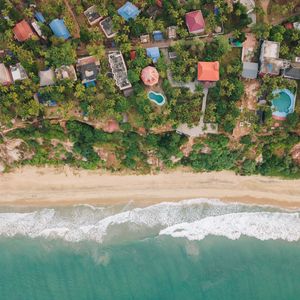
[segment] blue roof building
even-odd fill
[[[137,7],[130,2],[128,0],[122,7],[118,9],[118,14],[124,18],[127,22],[130,19],[134,19],[139,15],[140,11]]]
[[[64,23],[64,20],[60,19],[54,19],[49,25],[51,29],[56,37],[65,39],[65,40],[71,37],[70,33]]]
[[[156,63],[158,59],[160,56],[159,48],[157,47],[150,47],[152,48],[147,48],[146,51],[148,57],[151,58],[154,63]]]
[[[154,41],[162,41],[164,40],[163,33],[160,31],[154,31],[153,33],[153,37]]]
[[[35,14],[35,18],[38,22],[45,23],[46,21],[44,17],[41,12],[36,12]]]

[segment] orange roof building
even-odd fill
[[[143,80],[144,84],[148,86],[152,86],[158,83],[159,79],[159,74],[155,67],[149,66],[145,68],[144,68],[141,73],[141,79]]]
[[[13,29],[14,35],[16,39],[20,42],[23,42],[31,38],[34,34],[34,33],[29,24],[24,20],[20,21],[22,22],[17,23]]]
[[[214,82],[219,80],[219,62],[217,61],[213,62],[198,62],[198,80],[201,81],[207,81]]]

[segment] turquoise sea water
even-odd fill
[[[0,300],[23,300],[112,299],[116,300],[143,299],[171,300],[182,299],[233,300],[238,299],[289,300],[300,299],[300,226],[299,212],[284,211],[271,207],[250,206],[199,200],[176,203],[167,203],[138,209],[132,206],[99,208],[86,206],[60,209],[24,210],[7,209],[0,214]]]

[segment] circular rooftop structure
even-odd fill
[[[144,84],[148,86],[152,86],[158,83],[159,79],[159,74],[155,67],[149,66],[145,68],[144,68],[141,73],[141,79],[143,80]]]

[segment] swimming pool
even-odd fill
[[[278,89],[272,92],[275,97],[272,101],[273,116],[275,119],[284,120],[288,114],[292,113],[294,111],[295,103],[295,96],[291,91],[287,89],[284,89],[280,90]]]
[[[160,106],[163,106],[161,105],[165,104],[165,99],[164,95],[160,94],[162,93],[157,93],[153,91],[150,91],[148,94],[148,96],[149,100]]]

